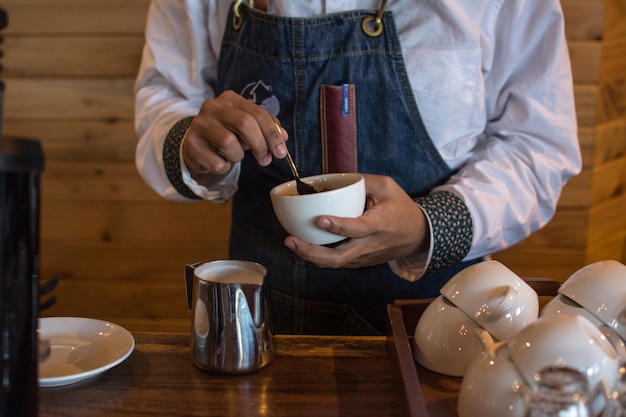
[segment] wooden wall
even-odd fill
[[[6,83],[3,133],[40,139],[47,159],[42,184],[42,228],[41,232],[42,280],[58,277],[57,304],[43,314],[95,317],[116,322],[132,330],[188,330],[188,321],[182,272],[185,263],[226,257],[230,205],[172,203],[157,196],[141,181],[134,167],[133,84],[141,54],[145,16],[149,0],[3,0],[1,5],[9,14],[9,26],[3,33],[2,77]],[[626,25],[621,24],[626,16],[623,0],[562,0],[566,13],[576,85],[576,97],[585,168],[582,174],[570,183],[564,193],[558,213],[550,225],[521,244],[496,256],[520,274],[548,276],[562,279],[582,265],[601,258],[626,259],[626,115]]]

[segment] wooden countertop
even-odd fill
[[[39,417],[108,416],[268,416],[397,416],[405,414],[406,402],[401,378],[387,349],[385,337],[276,336],[277,356],[268,367],[254,374],[235,376],[226,376],[209,373],[198,368],[192,362],[189,348],[190,338],[188,334],[156,333],[135,333],[136,348],[127,360],[110,370],[92,379],[63,387],[39,388]]]

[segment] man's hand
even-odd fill
[[[367,209],[362,216],[353,219],[330,216],[320,216],[316,221],[317,226],[330,232],[351,238],[345,242],[333,248],[309,244],[293,236],[288,236],[285,240],[285,245],[301,257],[321,267],[338,268],[356,268],[384,263],[428,249],[429,241],[428,223],[424,214],[419,207],[391,177],[363,174],[365,178],[367,196],[368,200]]]
[[[186,165],[194,178],[200,178],[205,175],[222,175],[228,173],[233,164],[243,160],[245,151],[250,150],[260,165],[265,166],[270,164],[273,157],[284,158],[286,154],[285,142],[289,137],[283,129],[276,129],[275,119],[266,110],[235,93],[231,91],[226,91],[216,98],[206,100],[203,104],[198,115],[193,119],[189,129],[183,140],[182,153]]]

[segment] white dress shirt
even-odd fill
[[[552,218],[563,185],[581,169],[570,62],[559,0],[389,0],[385,9],[393,13],[412,89],[429,135],[446,163],[457,171],[448,182],[432,191],[447,190],[460,197],[471,211],[474,241],[466,259],[476,259],[511,246],[546,224]],[[136,85],[136,129],[140,138],[136,154],[137,167],[146,182],[160,195],[173,200],[186,200],[169,183],[162,165],[162,146],[168,132],[179,119],[197,114],[204,99],[213,97],[220,46],[231,2],[222,0],[153,0],[149,9],[144,54]],[[378,10],[379,0],[270,0],[267,13],[293,17],[307,17],[358,9]],[[221,202],[230,198],[237,189],[238,168],[209,190],[194,182],[181,162],[186,185],[204,199]],[[413,265],[413,271],[423,270],[428,256],[417,257],[423,265]],[[401,262],[403,267],[411,268],[408,262]]]

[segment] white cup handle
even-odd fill
[[[484,351],[486,351],[489,349],[496,343],[491,334],[487,331],[483,329],[479,328],[475,330],[477,338],[480,340]]]
[[[494,307],[488,306],[485,311],[486,315],[486,320],[491,323],[495,322],[499,320],[513,307],[517,297],[517,292],[514,287],[510,286],[506,286],[495,298],[501,300]]]

